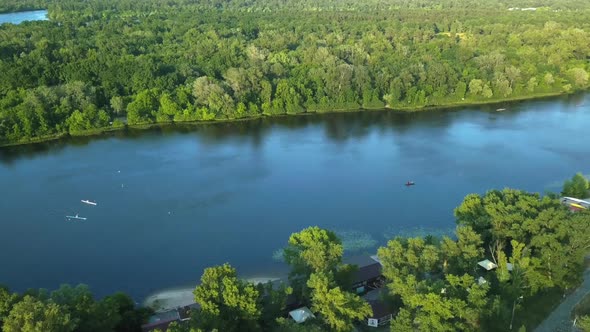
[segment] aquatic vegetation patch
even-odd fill
[[[350,253],[359,252],[368,249],[376,247],[377,242],[369,233],[358,231],[352,230],[347,231],[337,231],[335,232],[342,242],[343,247],[345,252]]]
[[[377,246],[377,241],[368,233],[352,230],[346,231],[337,231],[335,232],[339,239],[341,240],[345,253],[354,253],[374,248]],[[275,250],[272,254],[272,260],[279,262],[284,262],[284,248]]]
[[[384,236],[387,241],[396,237],[402,237],[406,238],[413,237],[423,237],[430,236],[438,238],[441,238],[445,236],[452,238],[455,238],[455,228],[440,228],[419,226],[417,227],[397,227],[391,226],[384,232]]]
[[[272,257],[273,260],[279,262],[284,262],[284,249],[280,248],[282,249],[278,249],[273,252]]]

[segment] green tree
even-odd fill
[[[257,286],[259,294],[261,294],[260,302],[261,304],[261,315],[260,320],[262,329],[267,330],[277,323],[275,321],[278,317],[282,316],[286,307],[287,298],[293,291],[291,287],[282,284],[276,289],[270,281],[266,284],[260,284]]]
[[[198,327],[206,330],[217,329],[224,331],[254,331],[258,329],[257,321],[261,314],[261,310],[258,301],[259,293],[254,285],[238,280],[235,269],[228,264],[215,267],[206,268],[201,279],[201,284],[196,287],[193,293],[195,297],[195,301],[201,305],[201,311],[197,314],[196,323]]]
[[[331,231],[314,226],[305,229],[298,233],[295,233],[290,236],[288,244],[284,251],[284,257],[286,262],[296,270],[315,272],[330,271],[334,271],[341,262],[343,251],[343,247],[336,234]]]
[[[269,331],[276,332],[324,332],[328,330],[323,329],[320,325],[313,322],[309,319],[302,323],[298,323],[294,322],[291,318],[283,318],[281,317],[276,319],[276,325]]]
[[[586,332],[590,332],[590,316],[588,316],[586,315],[579,318],[576,322],[576,327],[578,327],[581,331]]]
[[[167,116],[171,118],[175,115],[177,114],[181,111],[179,106],[168,93],[163,93],[165,94],[162,94],[159,101],[160,105],[160,111]]]
[[[8,332],[67,332],[74,331],[76,327],[76,322],[71,319],[70,315],[63,307],[51,302],[45,303],[30,296],[25,296],[22,300],[14,305],[9,315],[4,322],[3,331]]]
[[[141,325],[145,323],[151,314],[153,313],[151,309],[147,308],[136,308],[134,300],[122,292],[117,292],[102,299],[96,312],[102,313],[103,317],[107,324],[116,323],[113,331],[120,332],[141,332]]]
[[[572,83],[578,88],[583,88],[587,87],[589,79],[589,75],[587,71],[583,68],[573,68],[568,71],[568,73],[569,77]]]
[[[399,277],[403,277],[411,275],[420,280],[425,278],[431,273],[436,273],[442,270],[442,265],[440,249],[434,245],[428,244],[421,238],[398,238],[388,241],[387,247],[382,247],[378,249],[378,255],[382,263],[384,276],[390,280],[394,280]]]
[[[331,281],[329,276],[322,272],[312,273],[308,282],[308,286],[312,291],[312,310],[318,313],[332,331],[348,331],[352,330],[354,321],[364,319],[372,315],[372,310],[369,304],[356,295],[342,290],[338,287],[333,287],[333,281]]]
[[[125,105],[123,97],[119,96],[113,96],[110,100],[110,106],[115,113],[118,114],[122,114],[125,110]]]
[[[139,124],[150,123],[154,120],[153,114],[155,114],[158,109],[158,90],[143,90],[136,95],[132,102],[127,105],[127,116],[129,124]]]
[[[589,190],[590,189],[589,182],[582,173],[578,173],[573,176],[571,180],[568,180],[564,182],[562,193],[563,196],[578,198],[582,199],[590,197]]]
[[[417,330],[414,326],[413,318],[411,312],[406,309],[406,308],[401,307],[398,313],[395,317],[391,322],[391,329],[390,327],[391,332],[413,332]]]
[[[484,84],[484,82],[480,79],[472,79],[469,84],[469,91],[473,96],[477,96],[481,94],[483,90]]]
[[[442,254],[445,258],[444,266],[446,271],[459,274],[460,273],[470,271],[474,271],[477,267],[477,262],[480,261],[483,256],[484,251],[483,246],[483,242],[480,235],[475,232],[471,227],[459,227],[456,228],[457,241],[455,241],[447,237],[443,238],[441,246]]]
[[[458,99],[463,99],[465,96],[467,89],[467,85],[465,82],[461,81],[459,81],[455,89],[455,97]],[[474,89],[476,89],[477,91],[477,89],[474,85]]]
[[[290,280],[296,294],[301,297],[307,297],[308,293],[306,283],[312,273],[316,272],[335,273],[341,263],[343,252],[343,247],[336,234],[331,231],[314,226],[305,229],[300,232],[292,234],[289,239],[288,245],[284,250],[284,256],[285,262],[291,266]]]
[[[101,302],[96,302],[93,297],[92,294],[86,285],[79,285],[75,287],[68,285],[62,285],[58,290],[51,292],[50,299],[55,303],[63,307],[65,311],[69,313],[71,320],[77,322],[76,331],[82,332],[86,331],[90,332],[113,331],[119,322],[121,318],[118,312],[115,308],[109,308]]]
[[[12,293],[6,288],[0,286],[0,327],[2,326],[2,322],[7,318],[12,308],[19,300],[18,295]]]

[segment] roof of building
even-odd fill
[[[375,264],[379,264],[378,260],[375,259],[368,255],[359,255],[355,256],[344,257],[343,260],[344,264],[356,265],[360,268],[361,267],[367,266]]]
[[[393,310],[392,310],[386,306],[383,302],[376,300],[378,301],[368,301],[372,309],[373,313],[373,314],[370,318],[380,319],[388,315],[393,314]]]
[[[492,262],[487,259],[484,260],[479,262],[478,261],[478,265],[482,267],[488,271],[492,270],[493,269],[497,268],[497,266],[496,264]]]
[[[382,264],[378,256],[379,255],[371,255],[370,258],[382,265]]]
[[[369,256],[353,256],[345,259],[344,262],[351,265],[355,265],[359,268],[354,274],[352,280],[353,284],[359,283],[365,281],[377,278],[382,275],[382,268],[380,263],[376,260]]]
[[[381,276],[382,274],[381,265],[379,264],[375,264],[377,265],[371,265],[359,268],[359,270],[354,274],[353,279],[353,284],[377,278]]]
[[[302,308],[299,308],[289,312],[289,316],[297,323],[301,323],[305,321],[310,318],[314,318],[315,317],[313,313],[311,312],[309,308],[305,307],[300,307]]]

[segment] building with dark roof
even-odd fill
[[[383,284],[382,267],[380,263],[376,257],[366,256],[354,256],[343,259],[346,264],[354,265],[358,268],[354,273],[352,277],[352,289],[358,293],[363,293],[372,289],[380,288]]]
[[[149,318],[149,323],[142,325],[142,332],[152,332],[158,330],[165,332],[169,326],[173,322],[184,322],[190,320],[191,315],[193,310],[198,310],[200,307],[200,305],[196,303],[190,305],[171,310],[164,312],[158,313]]]

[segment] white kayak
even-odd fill
[[[69,219],[69,220],[73,219],[82,220],[87,220],[87,218],[85,217],[81,217],[77,214],[74,216],[67,216],[65,217]]]

